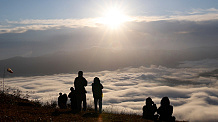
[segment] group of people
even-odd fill
[[[59,93],[58,102],[58,104],[59,108],[63,109],[67,108],[67,101],[68,99],[67,94],[65,94]]]
[[[85,88],[87,85],[87,81],[83,76],[83,72],[81,71],[78,72],[78,77],[75,78],[74,84],[75,90],[72,86],[70,89],[71,91],[68,96],[70,98],[71,104],[71,108],[74,113],[79,112],[83,109],[83,111],[86,111],[87,107],[86,98],[86,94],[87,92]],[[99,103],[99,113],[103,112],[102,111],[102,92],[103,86],[100,82],[100,80],[97,76],[96,78],[95,76],[94,81],[92,84],[92,90],[94,99],[95,109],[96,113],[97,111],[97,103]],[[67,96],[66,94],[62,95],[62,93],[59,93],[60,96],[58,98],[58,104],[60,108],[66,108],[67,100]],[[83,107],[81,106],[83,103]]]
[[[146,104],[147,105],[143,106],[143,118],[156,121],[157,120],[171,122],[175,122],[175,118],[176,117],[172,116],[173,110],[173,106],[171,105],[170,104],[169,98],[167,97],[163,97],[161,101],[161,106],[157,109],[156,103],[155,105],[154,103],[150,97],[149,96],[146,100]],[[154,113],[157,112],[157,114]]]
[[[75,78],[74,84],[75,90],[72,86],[70,89],[71,91],[68,96],[65,94],[59,93],[58,102],[59,107],[65,109],[63,108],[67,108],[66,103],[67,105],[67,100],[69,96],[71,103],[71,108],[73,112],[80,112],[82,109],[82,102],[83,104],[83,111],[86,111],[87,106],[86,99],[86,94],[87,92],[85,88],[87,85],[87,81],[83,76],[83,72],[81,71],[78,72],[78,77]],[[146,100],[146,104],[147,105],[143,106],[143,118],[152,120],[157,121],[155,120],[166,121],[175,122],[175,118],[176,117],[172,116],[173,110],[173,106],[171,105],[168,97],[163,97],[161,101],[161,105],[157,110],[157,106],[154,103],[150,97],[149,96]],[[100,82],[100,79],[97,77],[95,77],[93,82],[92,85],[93,99],[94,97],[95,112],[97,112],[97,105],[99,102],[99,113],[103,112],[102,111],[102,99],[103,95],[102,92],[103,86]],[[158,112],[157,113],[157,114],[154,113]]]

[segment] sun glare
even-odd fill
[[[128,17],[125,15],[123,11],[117,8],[111,8],[109,9],[103,13],[104,15],[102,19],[101,18],[101,23],[107,26],[112,29],[115,29],[120,27],[124,22],[128,21]]]

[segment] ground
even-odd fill
[[[8,94],[5,94],[1,93],[0,96],[0,109],[1,107],[0,116],[0,121],[147,121],[149,122],[149,120],[145,120],[140,117],[142,116],[137,115],[117,114],[103,112],[102,114],[98,114],[94,112],[93,111],[92,109],[85,111],[87,112],[76,113],[78,114],[73,114],[70,109],[60,109],[51,105],[46,105],[42,106],[40,102],[36,101],[32,101],[25,99],[20,98],[20,97]]]
[[[96,122],[97,121],[101,122],[101,121],[105,122],[112,121],[126,122],[130,121],[145,122],[153,122],[149,120],[142,119],[142,116],[134,114],[125,114],[119,113],[119,114],[104,112],[100,114],[94,112],[93,109],[89,108],[86,112],[82,112],[75,114],[72,113],[70,109],[60,109],[51,104],[43,105],[38,101],[31,101],[27,99],[23,99],[18,96],[13,95],[9,94],[0,93],[0,109],[1,107],[0,116],[0,121],[65,121],[63,122],[70,121],[92,121]]]

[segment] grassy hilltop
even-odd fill
[[[141,118],[141,116],[137,115],[117,114],[109,113],[95,114],[93,110],[89,108],[86,112],[83,112],[76,114],[71,113],[70,109],[62,109],[56,108],[53,104],[49,104],[43,105],[38,101],[31,101],[27,99],[24,99],[18,96],[9,94],[0,93],[0,109],[1,107],[0,116],[0,121],[148,121]]]
[[[19,90],[15,91],[11,94],[5,93],[0,92],[0,109],[1,107],[0,116],[0,121],[101,121],[119,121],[124,122],[128,121],[147,122],[153,122],[149,120],[142,119],[142,116],[134,114],[117,113],[117,114],[109,112],[104,112],[101,114],[96,114],[92,108],[88,108],[87,112],[82,112],[77,114],[73,114],[70,109],[71,108],[65,109],[60,109],[56,107],[56,103],[51,103],[43,104],[38,101],[31,101],[24,97],[21,97],[21,93]]]

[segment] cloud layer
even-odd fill
[[[2,30],[3,34],[0,34],[0,51],[5,53],[0,53],[0,59],[4,59],[9,58],[15,56],[39,56],[56,52],[63,51],[74,51],[80,49],[82,50],[94,47],[100,47],[104,48],[120,50],[125,49],[144,49],[153,50],[160,49],[175,50],[191,48],[196,47],[206,47],[217,46],[218,44],[217,40],[218,36],[218,32],[217,28],[218,20],[202,21],[184,21],[174,20],[152,21],[149,22],[143,21],[138,22],[134,21],[126,22],[126,25],[121,27],[120,30],[112,31],[103,26],[104,25],[92,23],[92,26],[80,25],[73,25],[78,22],[69,22],[72,20],[65,20],[57,21],[58,24],[55,24],[56,21],[48,22],[52,24],[46,24],[46,22],[42,20],[35,20],[32,22],[29,21],[21,23],[31,23],[24,26],[20,27],[9,28],[5,30]],[[33,24],[38,22],[42,24]],[[81,27],[74,27],[79,26]]]
[[[101,23],[102,17],[96,17],[94,18],[74,19],[29,19],[17,21],[9,21],[11,20],[0,21],[1,24],[0,29],[0,34],[7,33],[23,33],[29,30],[40,30],[57,29],[65,27],[70,28],[92,27],[99,27],[103,25],[102,21]],[[218,10],[214,8],[209,8],[211,9],[195,9],[191,11],[187,12],[173,12],[173,14],[169,16],[170,15],[164,16],[165,15],[159,16],[128,16],[126,21],[129,22],[146,22],[165,21],[191,21],[195,22],[206,21],[217,20],[218,18]]]
[[[84,77],[89,81],[88,85],[85,89],[89,92],[87,94],[88,104],[93,103],[91,88],[91,84],[95,76],[99,77],[104,87],[103,91],[104,95],[103,100],[103,109],[110,111],[111,108],[115,111],[131,112],[135,112],[142,115],[142,108],[145,103],[145,99],[150,96],[159,108],[160,104],[161,97],[168,96],[170,99],[171,103],[174,107],[174,116],[176,116],[177,120],[202,121],[217,121],[218,112],[218,83],[216,78],[199,77],[199,73],[215,70],[213,69],[217,67],[217,60],[211,60],[207,68],[204,60],[202,61],[186,62],[179,68],[170,68],[159,66],[152,65],[149,67],[142,67],[134,68],[128,67],[130,68],[119,69],[115,71],[88,72],[84,72]],[[69,88],[73,85],[74,78],[78,75],[76,74],[55,74],[57,75],[46,76],[24,77],[8,78],[5,80],[7,85],[13,87],[17,87],[23,91],[32,91],[35,93],[30,95],[30,99],[37,99],[44,101],[57,100],[58,94],[59,92],[68,93],[70,92]],[[204,67],[196,67],[196,64],[201,65]],[[182,68],[187,66],[188,64],[189,68]]]
[[[217,23],[218,25],[218,10],[214,7],[209,9],[196,9],[186,12],[175,12],[169,15],[154,16],[129,16],[127,20],[116,30],[112,30],[101,22],[102,18],[101,17],[77,19],[34,19],[8,20],[0,21],[0,51],[5,53],[0,53],[0,59],[4,59],[16,56],[39,56],[60,51],[74,51],[77,49],[86,49],[92,47],[101,47],[119,49],[142,49],[140,48],[149,49],[171,49],[175,50],[194,47],[217,46],[218,44],[217,40],[218,36]]]

